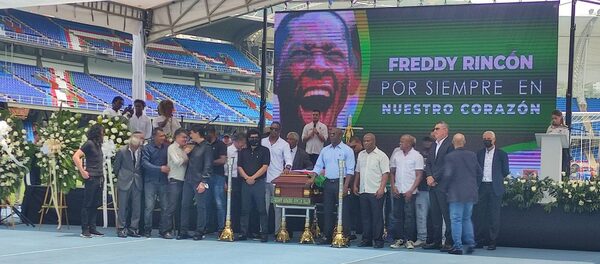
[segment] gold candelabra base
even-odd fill
[[[282,221],[281,226],[278,232],[277,231],[276,241],[279,242],[285,243],[289,241],[290,239],[289,233],[288,232],[286,228],[286,222],[284,221]]]
[[[320,238],[322,236],[320,228],[318,224],[318,221],[316,217],[316,212],[315,214],[315,218],[313,224],[311,228],[311,230],[313,238]]]
[[[223,229],[219,238],[220,241],[226,241],[230,242],[234,241],[234,233],[231,227],[231,221],[229,220],[227,220],[224,229]]]
[[[348,241],[346,237],[344,236],[343,231],[342,225],[338,225],[336,229],[335,233],[333,237],[331,246],[334,247],[339,248],[348,247]]]
[[[314,243],[314,239],[313,234],[310,229],[310,227],[309,225],[305,225],[305,227],[304,231],[301,236],[300,241],[299,243],[302,244]]]

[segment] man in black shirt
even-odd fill
[[[211,186],[208,191],[207,196],[208,197],[207,204],[209,214],[209,219],[213,219],[215,218],[210,216],[216,209],[216,222],[219,234],[223,229],[225,224],[226,210],[226,201],[225,190],[226,180],[224,166],[227,159],[227,146],[222,141],[217,138],[217,134],[214,126],[209,126],[207,130],[207,135],[206,139],[211,147],[213,156],[212,169],[212,174],[208,183]]]
[[[103,169],[103,158],[102,147],[104,132],[103,128],[99,123],[91,127],[87,133],[87,142],[78,150],[73,154],[73,161],[80,172],[84,180],[84,199],[81,214],[81,219],[82,231],[81,236],[85,238],[90,238],[93,236],[103,236],[103,234],[97,231],[96,226],[97,212],[97,208],[100,203],[101,197],[102,186],[104,178]],[[82,160],[85,156],[86,163],[84,168]]]
[[[185,175],[182,193],[180,233],[177,239],[186,239],[190,237],[188,233],[190,222],[190,214],[191,208],[195,201],[196,210],[197,210],[195,234],[193,236],[193,240],[202,240],[204,237],[204,231],[206,224],[206,203],[207,189],[214,188],[207,183],[211,177],[213,160],[212,149],[205,139],[206,133],[202,125],[194,124],[190,131],[190,136],[195,146],[189,154],[189,160]]]
[[[247,141],[250,147],[243,149],[239,152],[238,164],[238,176],[244,179],[241,187],[242,197],[241,220],[240,219],[241,234],[237,240],[247,240],[250,210],[253,202],[260,217],[261,237],[261,242],[267,242],[267,227],[268,221],[265,202],[266,174],[270,161],[270,154],[269,149],[260,145],[260,135],[259,131],[255,129],[250,129],[247,134]]]

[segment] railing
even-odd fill
[[[159,65],[157,66],[164,65],[185,69],[195,69],[207,71],[212,71],[216,73],[232,73],[243,74],[231,69],[224,65],[219,65],[215,64],[187,62],[162,58],[147,56],[155,61],[147,60],[147,64]],[[4,31],[5,35],[0,35],[0,38],[7,38],[36,45],[65,49],[70,47],[68,42],[36,36],[8,31]],[[108,56],[121,60],[127,61],[131,61],[132,57],[132,54],[128,52],[119,51],[109,48],[96,47],[91,45],[81,45],[81,52],[90,53],[99,55]],[[257,75],[256,73],[249,75]]]
[[[63,48],[69,47],[68,43],[63,41],[36,36],[31,35],[27,34],[18,33],[10,31],[6,31],[4,32],[4,36],[0,35],[0,37],[7,37],[16,40],[20,41],[39,45],[44,46]]]

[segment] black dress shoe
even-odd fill
[[[473,247],[476,249],[481,249],[485,246],[484,245],[483,243],[475,243],[477,244]]]
[[[268,242],[268,235],[266,234],[262,234],[264,235],[261,235],[260,241],[261,243],[265,243]]]
[[[95,229],[90,229],[90,234],[93,236],[100,237],[104,236],[104,234],[100,232]]]
[[[463,251],[464,250],[460,249],[453,248],[447,251],[449,254],[458,255],[463,255]]]
[[[193,240],[197,241],[199,240],[203,240],[205,236],[204,237],[204,233],[195,233],[193,237]]]
[[[382,241],[376,241],[373,246],[373,248],[383,248],[384,246],[384,242]]]
[[[475,248],[474,246],[467,246],[465,252],[468,256],[469,255],[473,253]]]
[[[151,238],[151,231],[147,231],[149,232],[145,232],[144,236],[148,238]]]
[[[161,234],[161,237],[165,239],[173,239],[173,235],[169,232],[165,232]]]
[[[487,249],[488,250],[496,250],[496,245],[494,244],[492,244],[488,246]]]
[[[362,240],[358,246],[359,247],[372,247],[373,245],[372,241]]]
[[[441,249],[441,245],[436,243],[429,243],[431,244],[427,244],[423,246],[423,249],[432,250]]]
[[[324,237],[320,239],[317,243],[319,245],[328,245],[332,243],[332,241]]]
[[[447,245],[444,245],[444,246],[440,248],[440,252],[449,252],[453,247],[449,245],[445,244]]]
[[[191,237],[187,232],[183,232],[182,234],[181,232],[177,238],[177,240],[183,240],[191,238]]]
[[[140,236],[137,230],[129,230],[127,233],[128,236],[132,237],[137,238],[141,237],[141,234]]]
[[[248,237],[245,235],[240,235],[234,240],[239,241],[244,241],[248,240]]]

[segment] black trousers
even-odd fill
[[[453,245],[453,242],[451,234],[451,224],[448,205],[446,198],[446,193],[445,193],[437,188],[432,188],[429,192],[430,196],[431,208],[431,217],[433,226],[432,243],[441,244],[442,240],[442,226],[445,221],[445,231],[446,245]]]
[[[338,195],[339,185],[339,180],[329,180],[329,179],[325,181],[323,196],[323,221],[324,219],[323,233],[326,239],[330,240],[332,237],[334,228],[337,224],[336,212],[337,213],[336,206],[339,201]],[[350,230],[349,224],[350,214],[350,207],[349,196],[345,196],[343,199],[343,208],[342,219],[343,231],[345,235],[348,235]]]
[[[242,181],[240,177],[235,177],[237,178],[232,178],[232,183],[231,190],[232,188],[231,197],[231,222],[232,228],[235,232],[239,232],[240,228],[241,201],[241,187]]]
[[[502,196],[497,196],[493,189],[492,183],[482,183],[479,188],[479,202],[477,203],[475,212],[477,216],[476,227],[476,240],[477,244],[486,245],[495,245],[498,236],[500,225],[500,215],[502,200]]]
[[[383,241],[383,231],[384,227],[383,218],[383,211],[384,197],[377,199],[375,194],[367,193],[360,194],[360,199],[362,218],[363,229],[362,240],[365,241]]]
[[[180,232],[185,235],[190,229],[190,225],[191,209],[192,211],[194,202],[195,202],[195,208],[197,212],[196,219],[196,223],[195,234],[203,234],[205,230],[206,224],[206,217],[207,213],[206,206],[206,198],[207,190],[202,193],[198,193],[196,189],[198,187],[188,182],[184,182],[183,186],[182,195],[181,207]]]
[[[103,177],[91,177],[84,181],[84,198],[82,206],[81,217],[81,221],[82,231],[89,230],[95,230],[96,228],[97,215],[98,207],[101,203],[102,195],[102,187],[104,179]]]
[[[173,232],[175,228],[176,224],[174,224],[174,217],[177,216],[177,212],[180,207],[180,204],[182,200],[183,181],[173,179],[169,179],[167,190],[167,195],[168,199],[167,208],[165,215],[165,220],[163,233],[169,232]]]
[[[312,163],[312,164],[316,164],[317,159],[318,159],[319,154],[309,154],[309,157]]]
[[[349,211],[350,219],[349,217],[350,226],[350,230],[360,234],[361,232],[362,234],[362,218],[360,201],[360,197],[361,196],[353,194],[353,193],[348,196],[349,206]]]
[[[241,207],[240,228],[241,234],[248,235],[249,218],[251,210],[254,205],[259,216],[260,220],[260,230],[261,234],[268,234],[268,219],[267,215],[265,199],[266,191],[266,183],[264,177],[263,178],[256,180],[254,184],[250,185],[245,182],[245,181],[241,183]]]
[[[407,202],[404,197],[403,193],[399,198],[393,197],[394,201],[393,203],[394,207],[393,211],[394,217],[394,230],[394,239],[401,239],[405,240],[416,241],[417,237],[416,222],[416,214],[415,195],[412,196],[411,200]]]

